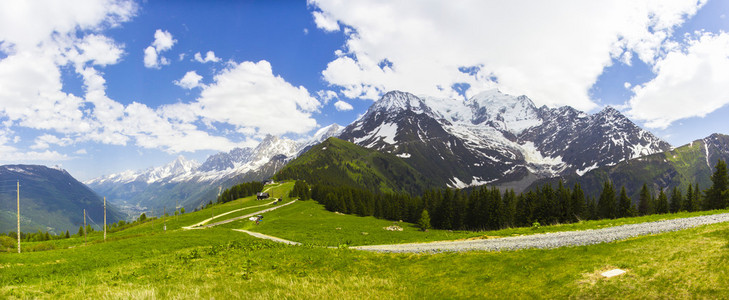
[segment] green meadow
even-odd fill
[[[105,243],[100,232],[92,233],[86,246],[80,237],[46,242],[52,250],[20,253],[0,253],[0,299],[46,299],[110,298],[115,299],[213,299],[245,298],[258,299],[285,298],[303,299],[320,298],[392,299],[502,298],[722,298],[729,293],[729,223],[715,224],[670,233],[638,237],[614,243],[544,250],[423,254],[381,254],[348,249],[348,245],[407,242],[530,234],[540,232],[594,228],[696,215],[698,213],[654,216],[532,228],[519,228],[488,232],[417,231],[412,224],[398,223],[404,230],[395,232],[382,229],[394,222],[327,212],[313,201],[300,201],[266,214],[263,222],[257,226],[249,221],[238,221],[208,229],[188,230],[180,229],[210,218],[212,209],[218,214],[264,203],[248,197],[196,212],[156,219],[110,234]],[[301,246],[291,246],[254,238],[230,228],[242,228],[305,243]],[[598,274],[614,268],[627,269],[627,274],[607,279]],[[284,195],[290,186],[282,185],[278,191]],[[40,243],[23,243],[24,249]],[[328,249],[320,246],[340,246]],[[167,231],[161,230],[166,221]],[[249,209],[254,212],[265,207]]]

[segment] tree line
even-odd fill
[[[232,201],[237,199],[254,195],[257,193],[262,191],[264,187],[263,183],[256,181],[252,181],[239,184],[227,189],[223,192],[217,197],[216,202],[220,204]]]
[[[407,194],[391,194],[379,193],[347,186],[336,186],[317,184],[310,186],[305,181],[297,181],[290,195],[305,200],[311,198],[324,205],[326,210],[392,220],[402,220],[413,223],[423,223],[421,219],[426,215],[432,228],[459,230],[487,230],[511,227],[531,226],[536,223],[543,224],[569,223],[585,220],[608,219],[643,215],[728,208],[729,204],[729,179],[726,162],[719,160],[711,177],[712,186],[702,192],[697,184],[689,185],[685,193],[676,187],[669,191],[659,190],[658,195],[652,195],[646,183],[642,187],[636,204],[628,197],[625,188],[621,186],[619,193],[610,181],[605,182],[598,198],[586,196],[580,185],[576,184],[571,188],[566,187],[560,180],[557,187],[546,184],[534,190],[518,194],[511,190],[502,192],[495,188],[481,187],[468,190],[462,190],[446,188],[426,191],[422,196],[414,196]]]

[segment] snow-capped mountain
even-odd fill
[[[670,145],[637,126],[615,109],[608,107],[592,116],[570,107],[549,108],[545,106],[538,109],[526,95],[516,97],[492,90],[478,94],[467,100],[420,97],[407,93],[396,91],[389,92],[371,106],[363,116],[343,130],[340,137],[365,147],[395,154],[403,158],[426,175],[437,178],[445,185],[460,187],[489,183],[502,184],[521,182],[520,187],[538,178],[570,174],[581,174],[593,168],[606,165],[613,165],[621,161],[670,149]]]
[[[212,155],[202,164],[187,160],[181,156],[166,165],[138,171],[130,170],[93,179],[85,183],[99,194],[107,196],[110,200],[125,208],[128,213],[135,214],[151,210],[162,211],[165,207],[169,208],[178,205],[191,209],[215,199],[219,187],[226,188],[238,183],[269,178],[289,161],[298,155],[303,147],[310,146],[316,140],[322,140],[338,132],[339,126],[335,124],[321,129],[313,138],[300,142],[268,135],[254,148],[236,148],[228,152],[222,152]]]
[[[162,181],[183,175],[190,174],[198,169],[200,165],[199,163],[193,160],[188,160],[183,157],[185,156],[180,155],[173,161],[163,166],[150,168],[145,170],[134,171],[130,170],[119,173],[104,176],[84,182],[88,185],[100,185],[106,183],[126,183],[138,181],[149,184]]]

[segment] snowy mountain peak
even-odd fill
[[[333,124],[323,127],[316,132],[309,141],[316,143],[319,143],[325,140],[330,137],[335,136],[337,136],[340,131],[344,128],[334,122]]]
[[[411,111],[418,114],[427,113],[425,114],[434,115],[430,107],[423,102],[420,98],[410,93],[398,91],[390,91],[384,95],[376,102],[372,105],[365,115],[366,116],[371,114],[384,112],[388,114],[395,114],[402,111]]]
[[[502,93],[497,90],[492,90],[480,93],[468,100],[473,112],[472,124],[479,124],[488,123],[497,129],[517,135],[529,128],[542,124],[542,120],[539,116],[539,111],[531,100],[527,97],[522,95],[517,97]]]

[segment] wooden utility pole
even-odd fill
[[[20,242],[21,238],[20,225],[20,214],[19,195],[19,179],[17,182],[17,247],[18,253],[21,253],[21,249]]]
[[[84,235],[84,245],[88,244],[87,243],[87,239],[86,218],[86,213],[85,209],[83,209],[84,225],[83,229]]]
[[[106,200],[105,195],[103,199],[104,203],[104,241],[106,241],[107,227],[106,209]]]
[[[167,206],[163,207],[163,231],[167,232],[166,231],[166,207]]]

